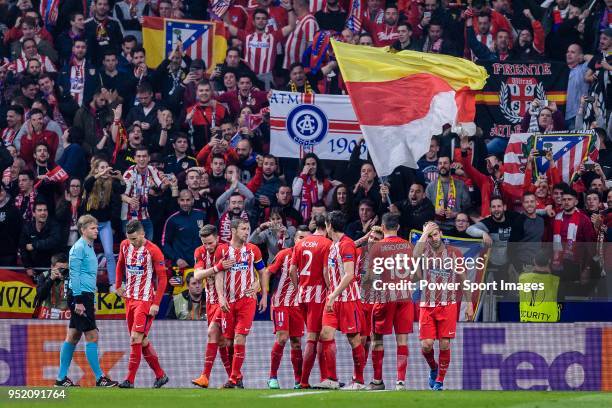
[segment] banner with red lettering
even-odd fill
[[[552,63],[532,62],[517,62],[506,61],[482,64],[487,70],[489,77],[484,88],[476,93],[477,112],[476,117],[476,124],[482,128],[485,137],[492,137],[496,136],[507,137],[514,133],[520,133],[528,130],[520,127],[521,120],[529,110],[529,106],[534,99],[545,101],[550,105],[554,102],[559,110],[563,112],[565,108],[569,71],[565,63],[557,62]]]

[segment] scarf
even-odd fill
[[[276,244],[279,251],[283,249],[285,238],[286,230],[284,231],[280,231],[277,238],[277,244]]]
[[[219,220],[219,238],[220,242],[229,244],[231,240],[231,226],[232,214],[230,211],[226,211]],[[241,214],[240,213],[240,218],[248,222],[249,221],[247,213],[243,210]]]
[[[19,193],[15,199],[15,207],[19,209],[22,213],[23,219],[28,221],[32,219],[34,201],[35,203],[36,193],[34,189],[28,194],[28,203],[26,208],[24,209],[21,208],[24,203],[25,197],[23,193]]]
[[[570,217],[567,229],[567,235],[565,241],[565,245],[563,245],[563,238],[561,235],[561,231],[564,220],[564,212],[562,211],[555,216],[553,223],[553,252],[554,250],[553,264],[556,268],[560,266],[561,258],[568,259],[572,257],[574,245],[577,235],[580,211],[576,208],[574,212]]]
[[[83,103],[83,99],[85,80],[85,60],[79,63],[73,55],[70,62],[70,91],[71,95],[75,100],[80,107]]]
[[[310,214],[313,206],[318,200],[318,191],[319,187],[317,181],[313,178],[309,176],[302,176],[303,183],[302,190],[300,207],[300,211],[302,216],[304,220],[310,219]]]
[[[17,131],[11,128],[7,127],[2,131],[1,136],[4,146],[7,146],[13,144],[13,142],[17,134]]]
[[[101,46],[108,45],[109,41],[109,37],[107,29],[107,25],[109,20],[107,18],[103,19],[105,20],[99,21],[94,17],[94,19],[97,23],[96,30],[96,40],[99,44]]]
[[[125,142],[126,143],[127,143],[128,137],[126,130],[121,121],[119,121],[118,126],[118,139],[115,145],[115,146],[112,159],[113,166],[116,162],[118,153],[122,148]]]
[[[305,80],[304,89],[302,93],[307,94],[312,94],[314,93],[312,88],[308,80]],[[289,87],[291,92],[300,92],[298,88],[297,84],[290,80],[289,83]]]
[[[454,181],[452,177],[449,178],[448,198],[446,196],[446,207],[445,204],[445,199],[441,177],[438,177],[437,180],[436,193],[435,208],[436,210],[446,208],[454,210],[456,206],[456,186]]]
[[[148,165],[146,169],[145,174],[141,175],[137,170],[136,166],[133,166],[131,170],[132,172],[132,176],[135,182],[134,190],[131,194],[139,199],[140,207],[137,212],[141,212],[146,211],[148,206],[149,184],[149,179],[150,173]],[[133,214],[133,218],[137,216]]]

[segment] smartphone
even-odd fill
[[[546,107],[550,104],[549,103],[548,99],[543,99],[542,104],[543,102],[543,106],[541,107]]]
[[[584,98],[585,102],[588,103],[593,103],[595,101],[595,97],[593,96],[588,96]]]
[[[585,163],[584,165],[585,171],[593,171],[595,167],[595,163]]]
[[[432,13],[430,11],[426,11],[423,13],[423,17],[426,18],[431,18]]]

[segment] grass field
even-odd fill
[[[399,407],[456,408],[464,407],[473,408],[597,408],[612,407],[612,393],[563,392],[459,391],[446,391],[440,392],[422,391],[343,392],[339,391],[245,390],[153,389],[135,389],[131,390],[83,388],[67,390],[66,399],[53,401],[47,400],[38,403],[32,400],[8,400],[6,388],[1,388],[0,406],[5,407],[13,406],[70,407],[121,407],[138,408],[209,407],[228,408],[232,407],[249,408],[265,408],[285,406],[293,408],[312,407],[320,408],[327,407],[339,408],[344,407],[382,407],[386,408]]]

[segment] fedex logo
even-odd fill
[[[59,367],[59,354],[60,346],[66,337],[66,323],[59,324],[2,324],[0,332],[0,386],[52,386]],[[75,376],[74,380],[85,386],[94,386],[95,382],[83,350],[84,341],[82,341],[74,352],[72,366],[80,368],[81,372],[79,376]],[[101,369],[107,374],[125,356],[123,351],[101,351]]]
[[[533,336],[531,343],[538,346],[525,350],[518,350],[511,353],[504,352],[504,349],[513,349],[511,344],[506,344],[506,330],[513,331],[508,328],[497,327],[493,328],[463,328],[463,389],[483,389],[483,380],[490,384],[492,381],[505,390],[607,390],[612,380],[608,371],[611,360],[607,354],[611,351],[604,346],[612,341],[612,330],[604,328],[579,328],[575,330],[584,330],[584,342],[574,343],[571,349],[560,349],[559,338],[544,336],[540,329],[530,330],[521,328],[522,336]],[[553,353],[547,353],[547,358],[533,349],[548,349]]]

